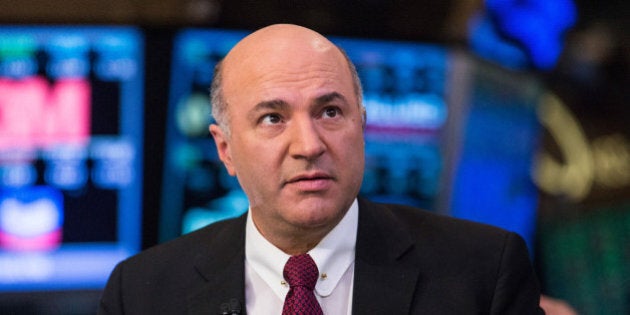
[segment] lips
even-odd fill
[[[332,176],[325,172],[310,172],[306,173],[302,173],[292,177],[285,182],[285,186],[293,186],[299,190],[306,191],[318,191],[327,189],[332,183],[334,179]]]
[[[287,181],[287,183],[291,183],[295,182],[302,181],[325,179],[332,179],[332,176],[331,176],[324,172],[312,172],[308,173],[300,174],[298,175],[293,177]]]

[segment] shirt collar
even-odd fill
[[[327,296],[331,294],[348,268],[354,263],[356,239],[358,224],[358,204],[356,198],[340,222],[324,237],[316,247],[312,249],[309,253],[317,265],[320,273],[315,290],[318,295]],[[289,289],[288,285],[283,285],[283,269],[290,256],[276,247],[263,237],[254,225],[250,212],[248,211],[246,227],[246,261],[280,299],[284,299]]]

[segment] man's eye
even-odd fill
[[[326,118],[333,118],[340,114],[340,110],[338,108],[334,107],[329,107],[324,110],[323,115]]]
[[[280,116],[276,114],[266,114],[268,115],[264,115],[261,119],[261,123],[266,124],[277,124],[281,122],[282,121]]]

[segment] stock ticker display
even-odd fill
[[[405,203],[429,209],[433,208],[439,190],[444,162],[440,137],[447,120],[447,109],[445,97],[449,55],[445,48],[432,45],[340,38],[331,39],[344,49],[355,63],[364,88],[364,103],[367,109],[366,146],[366,168],[361,194],[377,201]],[[246,32],[211,30],[187,30],[180,33],[174,41],[171,86],[166,132],[165,159],[160,237],[162,241],[196,229],[218,220],[242,214],[248,207],[248,203],[235,178],[229,176],[217,156],[215,146],[207,129],[211,119],[208,91],[215,65]]]
[[[0,29],[0,291],[79,289],[93,289],[102,287],[115,263],[140,249],[140,238],[143,95],[143,50],[142,37],[136,29],[117,27],[4,27]]]

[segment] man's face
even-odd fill
[[[250,202],[251,214],[258,229],[266,236],[279,233],[283,235],[311,229],[330,229],[338,223],[358,193],[362,179],[364,166],[363,114],[355,96],[350,71],[341,53],[333,46],[327,47],[320,42],[313,42],[312,45],[298,45],[290,49],[262,49],[243,58],[226,61],[223,74],[223,92],[228,105],[229,126],[232,134],[228,137],[216,126],[211,127],[221,158],[231,175],[236,175]]]

